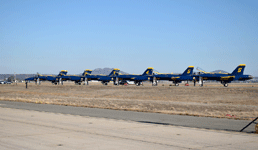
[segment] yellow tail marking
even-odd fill
[[[191,69],[188,69],[187,74],[190,74]]]

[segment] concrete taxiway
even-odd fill
[[[10,108],[30,110],[49,112],[67,114],[85,116],[93,117],[106,118],[120,120],[133,121],[142,123],[155,124],[169,125],[178,126],[189,127],[209,129],[218,130],[233,131],[238,132],[250,122],[249,120],[239,120],[215,118],[203,117],[184,116],[180,115],[171,115],[155,113],[148,113],[128,111],[124,111],[104,109],[90,108],[80,107],[64,106],[56,105],[42,104],[28,103],[18,102],[4,101],[0,101],[0,107],[6,108]],[[250,133],[255,132],[255,124],[252,124],[247,128],[243,131]]]
[[[62,113],[30,110],[11,108],[5,107],[9,104],[0,103],[0,149],[149,149],[231,149],[258,149],[258,138],[257,134],[243,133],[231,131],[196,128],[150,123],[143,123],[138,121],[115,119],[99,117],[94,117],[71,114],[64,114]],[[45,105],[38,104],[37,106],[43,106]],[[13,103],[13,107],[18,103]]]
[[[258,136],[255,134],[242,133],[225,131],[212,130],[184,127],[153,124],[148,124],[131,121],[91,117],[54,113],[8,108],[0,108],[0,149],[24,149],[28,150],[33,149],[113,149],[144,149],[148,150],[153,149],[258,149]]]

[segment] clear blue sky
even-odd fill
[[[246,64],[245,74],[250,74],[258,77],[258,0],[252,0],[140,0],[119,0],[115,1],[111,0],[75,0],[0,0],[0,73],[34,73],[39,72],[43,74],[58,74],[59,71],[65,69],[70,74],[77,74],[82,72],[86,69],[105,68],[103,67],[117,68],[129,73],[141,73],[148,67],[154,67],[157,71],[165,73],[175,72],[178,73],[182,72],[189,66],[201,67],[207,71],[211,71],[220,69],[231,72],[240,64]]]

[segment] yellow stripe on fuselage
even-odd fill
[[[235,78],[235,76],[227,76],[225,77],[221,77],[221,80],[227,80],[231,78]]]

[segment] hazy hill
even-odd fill
[[[212,73],[229,73],[223,70],[214,70],[216,71],[212,71]]]
[[[26,78],[35,76],[35,74],[16,74],[16,79],[19,80],[24,80]],[[14,76],[14,74],[0,74],[0,80],[3,80],[8,78],[12,76]]]
[[[92,74],[100,74],[109,75],[110,73],[114,68],[102,68],[104,69],[100,68],[95,68],[97,69],[92,70]],[[127,73],[120,70],[119,74],[120,73],[125,74],[127,74]]]

